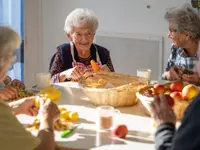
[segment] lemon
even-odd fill
[[[61,91],[56,89],[57,88],[52,87],[48,87],[40,91],[40,93],[39,93],[41,97],[45,98],[46,99],[50,99],[51,101],[55,101],[59,99],[61,95]]]
[[[34,106],[38,108],[40,108],[40,98],[38,97],[36,97],[34,101]]]
[[[70,112],[69,114],[69,118],[70,120],[75,121],[79,119],[79,116],[77,112]]]
[[[64,111],[67,111],[67,109],[62,107],[60,108],[59,109],[60,113]]]
[[[60,114],[60,119],[67,119],[65,120],[69,119],[69,113],[71,112],[63,110]]]

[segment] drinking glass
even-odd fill
[[[151,80],[151,70],[149,69],[137,69],[137,76],[142,77],[147,79],[149,83]]]
[[[36,86],[41,89],[45,88],[50,86],[51,82],[51,75],[48,73],[38,73],[35,75],[36,81]]]
[[[120,114],[120,111],[118,109],[114,109],[114,107],[110,106],[100,106],[98,107],[97,108],[97,118],[96,123],[98,131],[99,130],[108,130],[113,128],[118,122],[119,121],[118,118]]]

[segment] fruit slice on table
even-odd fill
[[[65,120],[69,119],[69,113],[71,112],[64,110],[60,113],[60,119],[65,119]]]
[[[60,113],[64,111],[67,111],[67,109],[63,107],[60,107],[59,109]]]
[[[99,71],[100,70],[100,66],[93,60],[90,61],[93,71]]]
[[[56,89],[57,88],[52,87],[48,87],[40,91],[39,95],[43,98],[45,99],[49,99],[53,101],[55,101],[59,99],[61,95],[61,91]]]
[[[73,121],[77,121],[79,118],[79,116],[77,112],[70,112],[69,115],[69,119]]]

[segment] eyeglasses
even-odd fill
[[[12,58],[11,63],[11,68],[10,66],[9,71],[13,69],[13,65],[17,62],[17,56],[15,54]]]
[[[89,38],[93,37],[94,36],[94,32],[90,32],[86,33],[82,34],[84,33],[74,32],[74,37],[77,39],[81,39],[83,37],[88,39]]]
[[[173,34],[179,32],[177,30],[170,28],[169,29],[170,34]]]

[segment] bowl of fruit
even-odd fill
[[[175,82],[171,82],[164,84],[160,84],[158,83],[151,86],[146,87],[139,90],[136,94],[138,98],[141,102],[145,108],[145,112],[148,114],[150,114],[150,106],[149,106],[153,100],[153,97],[160,94],[164,94],[169,105],[174,111],[176,116],[177,120],[181,120],[184,114],[184,112],[190,103],[193,99],[199,92],[198,88],[195,85],[191,84],[186,84],[180,81],[173,81]]]

